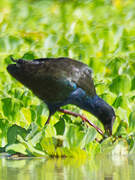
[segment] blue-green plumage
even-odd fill
[[[115,114],[111,106],[110,107],[107,103],[97,96],[92,77],[92,72],[90,68],[86,65],[78,61],[67,58],[41,58],[43,59],[38,59],[30,61],[19,59],[18,61],[14,60],[15,64],[9,65],[7,69],[10,74],[30,89],[40,98],[47,104],[50,112],[50,116],[54,114],[58,110],[59,110],[61,106],[68,104],[73,104],[91,113],[97,117],[103,124],[106,130],[109,130],[110,134],[111,134],[113,122],[115,118]]]

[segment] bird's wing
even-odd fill
[[[53,76],[56,77],[62,77],[67,80],[71,82],[74,82],[77,86],[81,88],[90,96],[94,96],[96,93],[92,77],[92,70],[88,66],[81,62],[68,58],[60,57],[62,58],[56,58],[58,59],[52,58],[43,58],[34,60],[35,62],[39,62],[44,64],[46,66],[43,68],[48,69],[48,73],[52,72]],[[50,71],[49,69],[50,67]]]
[[[18,69],[14,73],[10,73],[18,80],[34,92],[37,96],[46,101],[52,103],[63,102],[70,94],[73,91],[78,87],[83,89],[88,95],[93,96],[95,95],[95,90],[91,74],[92,72],[90,68],[84,64],[78,61],[77,61],[67,58],[50,59],[46,58],[47,59],[38,59],[30,61],[25,61],[21,60],[17,61],[17,65],[16,65]]]

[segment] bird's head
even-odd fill
[[[105,102],[105,101],[100,98],[99,99],[96,103],[96,115],[101,122],[103,123],[105,130],[105,131],[108,135],[112,135],[112,130],[114,121],[116,116],[115,117],[115,113],[112,107]]]

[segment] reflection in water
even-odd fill
[[[116,157],[101,156],[91,159],[87,160],[81,159],[55,159],[33,158],[25,158],[18,160],[14,160],[8,159],[3,156],[1,156],[0,161],[0,180],[38,180],[36,179],[45,180],[55,180],[89,180],[87,179],[97,180],[101,179],[108,180],[130,180],[134,179],[135,175],[135,163],[134,159],[126,157],[126,156],[120,158],[120,156]]]

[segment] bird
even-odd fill
[[[70,104],[74,105],[90,113],[96,117],[103,125],[106,132],[110,135],[112,135],[112,131],[113,125],[115,118],[115,114],[114,110],[110,105],[97,95],[92,76],[92,69],[87,65],[79,61],[69,58],[65,57],[53,58],[42,58],[30,60],[20,59],[15,60],[12,56],[11,59],[14,63],[7,66],[7,70],[9,74],[19,81],[28,88],[48,106],[49,111],[49,115],[47,120],[45,124],[46,126],[50,122],[51,116],[57,111],[61,111],[61,112],[77,116],[74,112],[70,112],[66,110],[61,109],[62,106]],[[80,116],[82,119],[84,117]]]

